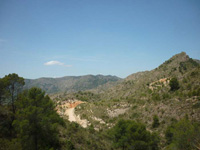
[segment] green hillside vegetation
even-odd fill
[[[56,149],[61,147],[58,136],[59,134],[58,126],[64,126],[65,124],[62,118],[56,113],[54,104],[46,94],[40,89],[36,88],[32,88],[28,90],[22,91],[22,88],[24,84],[24,79],[16,74],[9,74],[0,80],[0,81],[3,86],[1,86],[1,93],[0,116],[0,143],[1,147],[0,149],[5,150],[12,150],[16,149],[29,150],[43,150]]]
[[[200,144],[199,139],[200,141],[200,126],[199,122],[193,122],[189,121],[187,116],[186,116],[179,121],[180,122],[174,121],[173,120],[169,126],[168,126],[166,131],[165,132],[165,136],[168,144],[169,144],[166,149],[189,149],[199,149]]]
[[[187,114],[190,121],[191,120],[198,122],[200,121],[200,85],[200,67],[198,63],[192,59],[188,57],[185,53],[181,53],[172,57],[172,58],[165,62],[157,68],[151,71],[142,72],[134,74],[129,76],[120,83],[102,94],[96,100],[96,102],[83,104],[82,106],[76,108],[76,112],[93,124],[97,128],[101,130],[107,128],[113,127],[119,119],[129,119],[144,123],[147,127],[148,130],[158,132],[161,138],[160,144],[161,148],[166,146],[166,139],[164,138],[164,134],[166,129],[170,124],[172,119],[178,120],[182,119]],[[159,122],[159,126],[153,128],[152,125],[154,121],[155,114],[158,118]],[[99,122],[94,119],[94,117],[102,119],[105,123],[105,124]],[[166,83],[160,81],[160,79],[166,79]],[[154,89],[150,89],[150,85],[152,85]],[[173,81],[175,78],[175,82]]]
[[[153,150],[157,150],[158,148],[159,138],[156,133],[151,134],[149,131],[147,131],[144,125],[140,123],[137,123],[131,120],[119,120],[117,124],[110,130],[110,136],[112,140],[113,138],[113,144],[115,148],[119,148],[124,150],[127,149],[138,149],[146,150],[150,149]]]
[[[47,149],[74,150],[72,149],[91,150],[109,150],[113,149],[120,150],[157,150],[161,149],[168,150],[199,150],[200,146],[200,65],[197,60],[193,60],[183,52],[174,56],[155,69],[150,71],[141,72],[133,74],[122,80],[118,79],[114,79],[110,85],[111,78],[106,81],[103,76],[101,81],[87,77],[87,79],[72,81],[65,86],[69,81],[65,82],[62,79],[50,81],[52,79],[44,79],[36,81],[26,81],[26,83],[31,82],[30,86],[37,85],[42,86],[42,90],[38,88],[34,87],[23,91],[24,79],[16,74],[9,74],[0,80],[0,149],[7,150],[43,150]],[[65,118],[61,118],[57,113],[55,108],[61,101],[65,101],[75,99],[86,102],[75,107],[75,113],[90,123],[85,129],[75,122],[70,122]],[[45,89],[51,91],[52,81],[54,85],[60,84],[64,87],[62,93],[51,94],[50,97],[43,91]]]

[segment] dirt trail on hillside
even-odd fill
[[[78,115],[77,117],[75,113],[74,114],[75,109],[76,108],[70,108],[65,111],[65,115],[69,117],[69,121],[72,122],[72,121],[76,122],[82,126],[82,127],[86,128],[87,126],[87,120],[85,119],[81,120],[80,116]]]
[[[75,114],[75,107],[79,105],[80,104],[85,103],[81,101],[74,101],[70,102],[70,101],[68,102],[64,102],[66,103],[59,105],[62,107],[60,108],[65,108],[65,111],[63,112],[62,113],[59,109],[57,110],[59,114],[63,115],[64,116],[68,116],[68,120],[71,122],[75,122],[79,124],[83,127],[86,128],[88,123],[89,122],[85,119],[81,120],[80,116]]]

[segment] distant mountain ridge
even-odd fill
[[[73,92],[89,90],[93,89],[106,84],[112,85],[114,83],[122,79],[116,76],[106,75],[108,76],[100,75],[86,75],[84,76],[68,76],[57,78],[45,78],[45,77],[37,79],[25,79],[25,84],[24,88],[27,89],[33,87],[38,87],[45,91],[45,92],[49,94],[53,93],[64,92]]]

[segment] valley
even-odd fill
[[[200,150],[200,0],[64,0],[0,0],[0,150]]]
[[[117,124],[118,120],[123,119],[127,120],[131,119],[146,124],[147,130],[151,132],[158,132],[161,139],[161,147],[165,146],[165,133],[167,128],[172,122],[172,120],[180,120],[186,116],[191,120],[200,121],[200,109],[194,106],[199,105],[200,96],[199,98],[198,94],[200,81],[199,78],[199,64],[191,60],[184,52],[174,56],[161,65],[157,68],[151,71],[143,72],[134,74],[129,76],[107,90],[100,93],[93,93],[93,97],[91,94],[88,95],[87,91],[78,93],[73,93],[68,95],[68,98],[81,98],[87,102],[75,108],[75,113],[83,119],[87,120],[94,128],[97,131],[107,130],[113,127]],[[179,81],[180,87],[174,92],[170,90],[170,82],[173,77],[177,77]],[[153,120],[153,116],[157,116],[159,119],[159,126],[155,128],[152,128]],[[57,101],[62,101],[63,98],[67,98],[67,96],[61,93],[58,98],[53,99]],[[195,92],[197,89],[197,93],[189,96],[192,88]],[[193,86],[188,89],[188,85]],[[195,74],[195,76],[191,76],[191,74]],[[84,97],[90,97],[88,99]],[[93,98],[92,102],[90,98]],[[80,124],[77,120],[76,122]]]
[[[165,150],[183,150],[181,147],[189,147],[185,150],[198,150],[200,130],[199,126],[200,122],[200,66],[199,62],[189,57],[186,53],[183,52],[175,55],[153,70],[135,73],[130,75],[123,80],[115,76],[106,76],[100,75],[94,76],[66,77],[54,79],[44,78],[33,80],[25,80],[25,90],[20,97],[17,98],[17,118],[22,119],[25,113],[29,119],[29,113],[33,113],[33,116],[42,110],[50,116],[41,119],[42,123],[49,117],[55,122],[55,118],[60,119],[60,123],[55,123],[58,133],[57,132],[61,145],[60,149],[81,149],[85,150],[92,149],[100,149],[107,150],[114,149],[118,150],[123,149],[131,149],[130,147],[138,144],[146,150],[156,150],[160,149]],[[9,104],[5,107],[1,107],[1,116],[4,117],[10,113],[3,113],[12,110]],[[35,109],[39,107],[37,101],[41,96],[43,98],[40,105],[45,105],[41,108]],[[9,145],[14,145],[5,138],[8,143],[5,147]],[[7,76],[1,80],[7,83]],[[25,110],[27,111],[19,117],[18,115]],[[27,98],[31,103],[27,107]],[[49,113],[48,107],[51,107],[51,111],[56,111]],[[26,127],[26,120],[21,124]],[[6,128],[2,122],[1,128]],[[33,93],[39,94],[36,98]],[[9,76],[16,76],[15,73]],[[41,91],[48,91],[46,94]],[[51,102],[45,103],[48,99]],[[49,126],[44,124],[44,128]],[[192,139],[188,143],[185,141]],[[23,80],[20,78],[21,85]],[[50,129],[54,129],[53,125]],[[0,143],[5,143],[0,140]],[[31,110],[38,110],[35,112]],[[33,128],[35,127],[33,121]],[[7,102],[9,99],[5,99]],[[36,102],[32,102],[34,99]],[[33,120],[30,118],[30,122]],[[38,88],[33,87],[38,86]]]

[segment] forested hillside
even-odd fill
[[[200,146],[200,70],[199,61],[190,58],[186,53],[183,52],[174,56],[153,70],[133,74],[122,80],[116,77],[108,76],[98,76],[68,77],[57,79],[46,79],[44,78],[33,81],[24,79],[16,74],[10,74],[0,79],[0,149],[5,150],[46,150],[52,149],[71,150],[75,149],[92,150],[109,150],[113,149],[120,150],[158,150],[162,149],[167,150],[199,150]],[[51,93],[54,88],[50,87],[57,84],[57,88],[64,88],[61,93],[51,94],[51,98],[42,90],[37,87],[41,87]],[[109,82],[113,82],[112,86],[102,87]],[[91,89],[97,87],[101,85],[99,89]],[[30,85],[35,87],[27,89]],[[29,86],[24,84],[29,82]]]

